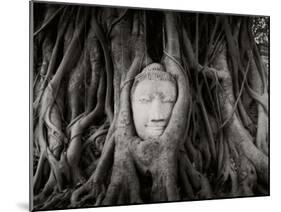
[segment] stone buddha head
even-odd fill
[[[143,139],[153,139],[158,137],[162,135],[169,121],[175,103],[177,98],[177,86],[176,81],[170,73],[166,72],[164,68],[161,64],[157,63],[152,63],[144,68],[142,72],[136,76],[134,82],[133,86],[131,90],[131,98],[133,118],[136,131],[139,137]]]

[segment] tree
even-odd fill
[[[268,167],[268,77],[253,35],[253,21],[250,17],[192,13],[183,13],[164,11],[148,11],[131,9],[92,7],[35,3],[33,45],[34,58],[33,99],[33,168],[34,172],[33,181],[34,205],[36,209],[42,209],[138,203],[261,195],[268,195],[269,190]],[[130,92],[134,78],[142,69],[153,62],[162,63],[168,72],[175,77],[178,88],[178,95],[169,124],[162,136],[155,140],[142,140],[136,135],[131,112]]]

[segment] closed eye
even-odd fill
[[[138,100],[138,101],[142,103],[146,103],[150,102],[150,99],[146,98],[142,98]]]
[[[175,103],[175,100],[171,99],[165,99],[161,101],[164,103]]]

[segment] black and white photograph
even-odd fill
[[[88,4],[30,1],[30,130],[30,207],[31,211],[85,208],[112,206],[176,202],[207,200],[247,197],[262,197],[270,195],[270,171],[269,167],[270,137],[269,125],[270,25],[270,16],[255,14],[237,14],[160,9],[148,8]]]

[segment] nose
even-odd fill
[[[164,116],[163,115],[161,104],[161,102],[159,98],[155,98],[152,102],[150,113],[150,121],[155,123],[156,122],[164,122],[165,120]]]

